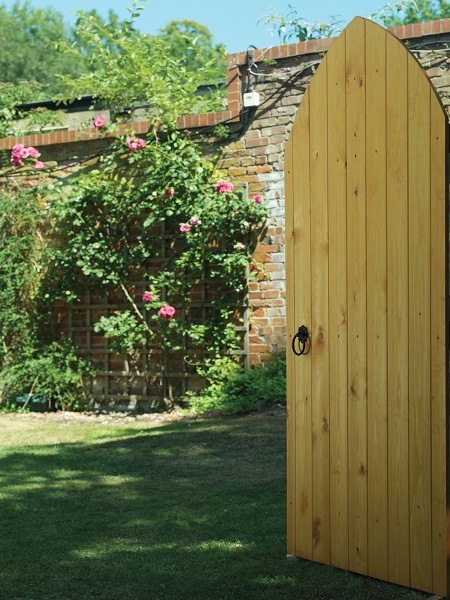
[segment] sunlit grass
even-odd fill
[[[415,600],[426,597],[422,594],[305,561],[286,560],[285,519],[285,425],[283,416],[233,418],[213,421],[177,422],[164,425],[144,424],[137,421],[119,425],[92,423],[80,425],[0,417],[0,541],[1,557],[0,600],[238,600],[394,599]]]

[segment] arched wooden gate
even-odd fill
[[[448,594],[446,517],[447,513],[446,286],[447,275],[446,146],[447,117],[430,82],[416,60],[396,38],[372,22],[356,17],[331,47],[310,84],[298,110],[286,152],[286,228],[288,360],[288,553],[444,596]],[[305,354],[296,357],[290,347],[300,325],[306,325],[310,335]]]

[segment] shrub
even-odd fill
[[[61,344],[56,341],[47,346],[32,349],[22,355],[22,361],[17,358],[14,362],[4,364],[0,374],[1,404],[6,407],[13,407],[20,400],[20,404],[37,396],[47,401],[48,407],[67,409],[68,408],[78,408],[81,404],[86,402],[86,395],[84,389],[86,379],[92,372],[86,362],[75,354],[75,350],[69,343]]]
[[[239,365],[229,357],[222,358],[218,357],[207,365],[209,370],[203,373],[206,379],[206,387],[199,396],[189,395],[189,405],[200,413],[218,410],[225,414],[236,414],[248,412],[263,404],[286,404],[286,360],[285,353],[277,353],[272,360],[245,371],[243,366]]]

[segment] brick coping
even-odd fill
[[[194,129],[204,127],[213,127],[225,121],[231,123],[239,121],[242,107],[241,99],[242,93],[241,86],[242,76],[246,74],[246,51],[227,55],[228,85],[228,109],[215,112],[193,115],[179,116],[177,125],[179,129]],[[115,137],[118,133],[100,133],[95,127],[85,129],[81,132],[75,129],[53,132],[6,138],[0,140],[0,150],[9,150],[17,143],[38,147],[68,143],[73,143],[106,137]],[[336,38],[332,37],[252,50],[252,62],[257,63],[266,60],[277,60],[325,52],[329,49]],[[401,40],[419,39],[423,37],[433,37],[450,33],[450,18],[401,26],[387,29]],[[119,134],[123,134],[131,128],[135,134],[146,134],[152,127],[152,123],[146,119],[131,124],[118,130]]]

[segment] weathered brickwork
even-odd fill
[[[291,126],[307,85],[333,40],[325,39],[298,43],[266,49],[252,50],[250,58],[245,52],[228,55],[228,108],[220,112],[180,117],[178,123],[179,129],[188,129],[208,147],[221,148],[219,166],[226,178],[236,183],[247,185],[250,197],[256,194],[263,195],[270,211],[268,226],[256,249],[255,258],[263,269],[249,285],[249,305],[251,309],[249,320],[248,348],[250,363],[259,363],[285,344],[285,285],[284,176],[283,157]],[[437,21],[394,28],[392,33],[407,43],[427,72],[446,106],[450,103],[450,53],[447,49],[450,39],[450,18]],[[96,159],[96,155],[104,150],[109,142],[108,136],[100,138],[94,127],[82,132],[72,130],[0,140],[0,149],[10,149],[16,142],[39,147],[45,160],[59,166],[59,174],[70,172]],[[260,105],[255,108],[243,108],[242,97],[249,87],[260,94]],[[213,135],[216,125],[228,125],[231,135],[222,141]],[[144,135],[152,125],[148,120],[133,122],[133,130]]]
[[[261,362],[275,351],[284,347],[285,339],[285,292],[284,215],[284,176],[283,159],[285,147],[298,106],[310,79],[321,59],[320,54],[309,54],[302,57],[279,59],[276,64],[258,63],[258,78],[251,77],[254,88],[260,94],[261,104],[250,112],[248,122],[240,129],[234,125],[234,133],[238,139],[224,147],[219,166],[231,180],[247,183],[249,196],[262,194],[271,214],[267,230],[256,249],[255,260],[263,266],[263,273],[258,274],[258,281],[249,283],[249,303],[251,310],[249,321],[249,360],[251,364]]]

